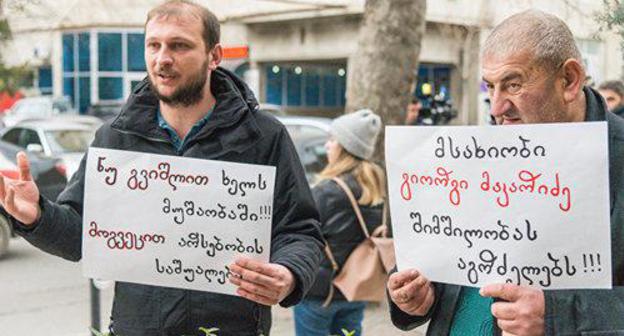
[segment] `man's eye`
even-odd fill
[[[520,90],[522,86],[520,83],[509,83],[507,86],[509,91],[514,92],[516,92]]]

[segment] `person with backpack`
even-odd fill
[[[385,174],[380,166],[371,161],[375,148],[376,141],[382,127],[381,118],[370,110],[360,110],[335,119],[330,126],[330,138],[325,145],[327,152],[328,164],[320,174],[318,183],[312,190],[320,215],[322,233],[327,243],[326,253],[315,281],[304,300],[294,308],[295,328],[297,336],[315,336],[342,335],[342,328],[358,336],[362,334],[362,323],[366,301],[348,301],[340,290],[333,285],[332,281],[340,272],[347,259],[360,243],[382,223],[386,185]],[[363,227],[356,213],[355,206],[359,208],[368,233],[364,232]],[[348,193],[352,193],[353,203]]]

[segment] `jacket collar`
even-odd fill
[[[211,74],[211,90],[216,99],[216,104],[207,122],[191,141],[196,141],[208,137],[218,129],[233,127],[244,123],[246,127],[237,127],[249,133],[258,133],[245,135],[239,134],[235,137],[226,136],[219,139],[225,147],[229,147],[227,142],[233,142],[235,151],[238,143],[235,138],[244,138],[248,140],[254,136],[259,137],[259,130],[253,121],[246,117],[257,111],[259,105],[250,89],[237,77],[225,69],[219,68]],[[149,140],[167,141],[169,135],[157,124],[157,113],[159,101],[151,89],[147,76],[137,87],[128,99],[117,118],[112,122],[111,127],[122,132],[131,133]]]
[[[585,120],[586,122],[607,121],[608,129],[608,143],[609,177],[610,210],[613,211],[615,203],[617,187],[618,183],[615,181],[619,178],[613,174],[618,174],[618,172],[613,170],[612,167],[618,166],[618,154],[615,146],[618,146],[616,138],[619,131],[612,121],[611,123],[608,119],[615,118],[620,118],[609,114],[606,104],[599,94],[593,89],[588,87],[584,87],[584,91],[586,99],[586,115]]]

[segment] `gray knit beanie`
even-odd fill
[[[372,111],[368,109],[363,109],[355,112],[346,114],[334,120],[330,127],[330,133],[346,151],[355,156],[367,160],[371,158],[374,152],[376,141],[382,126],[381,118]]]

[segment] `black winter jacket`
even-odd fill
[[[258,104],[248,87],[231,73],[219,68],[212,74],[211,87],[217,103],[205,126],[191,138],[181,156],[235,162],[276,166],[276,179],[273,206],[274,210],[270,261],[283,265],[291,270],[296,280],[296,289],[281,303],[283,307],[298,303],[310,287],[316,275],[321,256],[322,241],[318,227],[318,215],[301,165],[285,127],[269,114],[258,111]],[[219,328],[220,336],[236,336],[269,335],[271,320],[270,307],[254,303],[241,297],[187,290],[116,282],[111,327],[117,335],[127,336],[160,335],[200,335],[198,328]],[[42,217],[31,230],[12,219],[16,231],[32,244],[49,253],[74,261],[81,260],[82,218],[86,155],[77,171],[56,203],[41,197]],[[158,100],[149,88],[149,83],[145,79],[135,90],[116,119],[105,124],[98,131],[92,146],[105,148],[171,155],[177,155],[167,133],[158,126],[156,115]]]
[[[312,189],[312,192],[320,214],[322,234],[328,243],[339,267],[338,271],[334,274],[329,259],[324,255],[318,275],[306,298],[325,300],[328,295],[333,277],[338,274],[349,255],[365,237],[351,204],[345,192],[332,180],[324,180]],[[373,207],[367,206],[359,206],[370,233],[382,223],[382,217],[383,205]],[[360,198],[362,191],[355,178],[349,174],[340,176],[351,189],[356,199]],[[338,289],[334,288],[334,300],[346,300]]]

